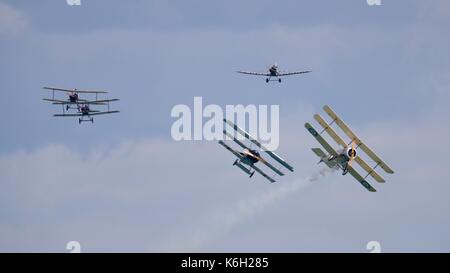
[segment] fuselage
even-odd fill
[[[89,115],[90,109],[88,105],[85,105],[81,107],[80,110],[81,114],[84,115]]]
[[[69,97],[69,101],[73,103],[79,102],[78,101],[78,94],[76,93],[72,93],[74,94],[70,94]]]
[[[276,77],[277,75],[278,77],[278,67],[275,65],[274,65],[270,67],[269,70],[270,76]]]
[[[332,166],[337,166],[345,172],[347,171],[348,164],[350,160],[353,160],[356,156],[356,149],[354,149],[354,148],[350,146],[346,148],[339,151],[338,152],[338,156],[330,156],[327,158],[322,159],[321,161],[327,161],[327,165]]]

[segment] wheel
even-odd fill
[[[266,77],[266,83],[270,82],[269,81],[268,77],[267,79]]]
[[[278,82],[281,83],[281,78],[280,79],[279,77]]]

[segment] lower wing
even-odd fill
[[[272,183],[277,182],[272,178],[270,177],[266,174],[260,169],[254,165],[251,167],[257,172],[267,179]]]
[[[107,111],[105,112],[91,112],[88,114],[77,113],[75,114],[54,114],[55,117],[72,117],[89,116],[98,115],[109,114],[118,113],[121,111]]]
[[[90,112],[89,115],[93,116],[91,115],[98,115],[109,114],[118,113],[121,111],[114,110],[116,111],[112,111],[98,112],[92,112],[94,113]]]
[[[357,171],[350,166],[347,166],[347,169],[350,174],[359,182],[368,190],[371,192],[376,192],[376,189],[371,186]]]
[[[220,144],[236,156],[237,158],[242,159],[242,155],[238,152],[233,149],[222,141],[220,139],[219,144]]]

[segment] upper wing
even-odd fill
[[[259,173],[264,177],[270,181],[272,183],[277,182],[272,178],[270,177],[257,167],[253,165],[252,168]]]
[[[54,104],[73,104],[70,102],[65,100],[61,100],[53,99],[43,98],[44,101],[48,101],[53,103]]]
[[[79,117],[84,115],[80,113],[75,113],[73,114],[55,114],[52,116],[57,117]]]
[[[359,182],[368,190],[372,192],[376,192],[376,189],[371,186],[357,171],[350,166],[347,166],[347,169],[350,174]]]
[[[235,71],[238,73],[250,75],[266,76],[267,76],[267,77],[271,75],[267,73],[247,72],[249,71]]]
[[[55,105],[77,105],[82,104],[101,105],[105,105],[105,104],[113,101],[117,101],[119,99],[103,100],[91,101],[80,99],[76,102],[72,102],[65,100],[61,100],[53,99],[43,98],[44,101],[48,101]]]
[[[324,129],[336,142],[344,148],[348,147],[347,146],[345,142],[343,141],[341,137],[339,137],[329,124],[319,115],[317,114],[313,116],[316,120]]]
[[[279,73],[278,76],[286,76],[299,74],[303,74],[313,72],[311,71],[298,71],[294,72],[289,72],[283,73]]]
[[[351,130],[337,115],[329,106],[325,105],[323,108],[328,115],[333,119],[344,132],[347,136],[351,138],[356,144],[358,146],[373,160],[385,171],[391,174],[395,172],[385,163],[370,149],[354,134]]]
[[[289,165],[286,161],[265,147],[255,139],[252,137],[246,132],[230,121],[226,120],[228,119],[223,119],[226,123],[232,127],[239,133],[248,139],[253,143],[266,152],[271,157],[286,168],[292,172],[293,172],[293,167]]]
[[[50,87],[43,87],[43,89],[45,89],[55,91],[69,92],[82,93],[97,93],[95,94],[104,93],[108,93],[107,91],[97,90],[87,90],[69,89],[58,88]]]
[[[331,147],[327,141],[308,123],[305,123],[305,127],[316,139],[325,149],[328,153],[334,156],[338,156],[338,154],[335,149]]]
[[[223,146],[237,157],[240,159],[242,159],[242,155],[238,152],[236,151],[226,144],[221,140],[220,139],[219,144],[221,144]]]

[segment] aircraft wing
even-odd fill
[[[119,99],[104,99],[106,100],[102,100],[88,101],[84,102],[84,104],[103,104],[111,102],[119,101]]]
[[[265,165],[270,168],[270,169],[276,173],[281,176],[284,176],[284,172],[283,174],[280,170],[277,169],[272,165],[268,162],[264,160],[260,160],[259,162],[263,163]]]
[[[264,76],[268,77],[271,75],[268,73],[260,73],[256,72],[240,71],[235,71],[238,73],[250,75]]]
[[[347,146],[345,142],[343,141],[341,137],[336,134],[336,133],[332,128],[320,115],[317,114],[313,116],[316,120],[324,129],[336,142],[344,148],[348,147]]]
[[[292,166],[291,166],[283,159],[271,151],[270,151],[255,139],[252,137],[246,132],[230,121],[226,120],[228,119],[223,119],[229,126],[233,127],[233,129],[242,135],[263,150],[271,157],[286,168],[292,172],[294,171]]]
[[[80,113],[78,113],[74,114],[76,113],[72,114],[55,114],[52,116],[57,117],[80,117],[84,115]]]
[[[90,112],[89,114],[90,116],[95,115],[101,115],[108,114],[119,113],[120,111],[115,110],[113,111],[97,112]]]
[[[238,145],[244,149],[250,149],[247,146],[240,141],[234,137],[229,133],[225,130],[223,130],[223,133],[228,137],[238,144]]]
[[[289,72],[283,73],[279,73],[278,76],[288,76],[292,75],[303,74],[313,72],[311,71],[298,71],[294,72]]]
[[[252,168],[257,172],[267,179],[272,183],[277,182],[272,178],[270,177],[262,171],[262,170],[257,167],[253,165]]]
[[[95,94],[104,93],[108,93],[107,91],[97,90],[87,90],[69,89],[58,88],[50,87],[43,87],[43,89],[45,89],[55,91],[67,92],[84,93],[91,93]]]
[[[356,144],[358,146],[373,160],[385,171],[391,174],[395,172],[385,163],[369,148],[355,135],[352,131],[337,115],[329,106],[325,105],[323,108],[326,113],[333,119],[349,138],[351,138]]]
[[[349,173],[359,182],[368,190],[371,192],[376,192],[376,189],[371,186],[357,171],[350,166],[347,166],[348,173]]]
[[[221,140],[220,139],[219,144],[220,144],[236,156],[237,158],[242,159],[243,156],[238,152],[236,151],[226,144]]]
[[[358,156],[354,158],[355,162],[357,162],[368,174],[366,175],[371,175],[376,181],[380,183],[384,183],[385,182],[384,178],[380,176],[377,172],[366,163],[361,157]]]
[[[338,154],[335,149],[331,147],[327,141],[308,123],[305,123],[305,127],[316,139],[324,148],[328,153],[334,156],[338,156]]]
[[[70,104],[72,103],[66,100],[61,100],[53,99],[43,98],[44,101],[52,102],[54,104]]]

